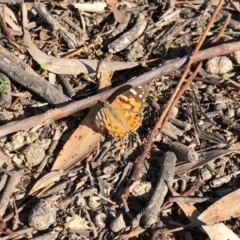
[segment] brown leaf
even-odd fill
[[[135,228],[123,239],[126,240],[130,240],[128,239],[135,237],[139,237],[137,236],[146,230],[147,229],[143,229],[143,228],[139,226]]]
[[[92,152],[98,145],[103,136],[104,131],[102,128],[100,129],[96,126],[95,121],[96,115],[100,109],[102,105],[98,104],[91,108],[89,112],[85,118],[66,143],[57,158],[51,170],[61,170],[65,171],[70,169],[91,154]],[[100,80],[99,88],[101,89],[107,87],[111,85],[111,75],[104,65],[104,62],[101,62],[99,69],[101,75]]]
[[[88,156],[92,153],[92,152],[98,145],[103,136],[104,129],[98,129],[95,123],[95,117],[99,110],[102,105],[98,104],[91,108],[89,112],[85,118],[71,136],[69,140],[65,144],[52,167],[51,172],[43,177],[34,185],[29,194],[30,195],[43,188],[46,188],[50,186],[55,182],[59,180],[61,176],[65,171],[69,170],[79,163]],[[111,76],[109,72],[105,68],[102,62],[99,67],[101,74],[99,88],[103,88],[111,85]]]
[[[95,124],[95,117],[100,108],[100,105],[95,105],[97,106],[92,107],[88,114],[79,126],[74,132],[64,146],[57,158],[51,170],[61,170],[65,171],[70,169],[87,157],[96,147],[102,138],[103,130],[97,128]]]
[[[39,180],[36,183],[32,188],[30,192],[29,191],[28,195],[31,195],[37,191],[41,189],[51,185],[53,183],[59,180],[62,174],[62,171],[53,171],[51,172],[50,172],[44,176]]]
[[[126,15],[117,8],[118,1],[116,0],[106,0],[106,2],[108,5],[109,9],[113,12],[115,20],[119,23],[124,23],[126,18]]]
[[[214,223],[216,224],[208,225],[199,225],[199,228],[204,230],[208,235],[211,240],[228,239],[235,240],[239,240],[239,239],[235,233],[228,228],[225,224],[221,223]],[[202,220],[198,218],[203,214],[203,217],[205,217],[205,212],[204,212],[201,214],[193,205],[187,204],[183,202],[177,202],[177,203],[181,208],[184,212],[186,216],[190,219],[192,223],[198,223],[200,224],[199,220]],[[169,188],[171,192],[172,192],[173,196],[179,196],[179,194],[175,192],[175,191],[170,185]],[[211,208],[211,207],[212,206],[208,207]],[[207,219],[207,218],[208,217],[204,218]]]
[[[234,85],[237,87],[240,87],[240,83],[234,81],[230,79],[227,80],[229,81]]]
[[[217,222],[228,220],[232,218],[235,218],[240,217],[240,203],[239,198],[240,200],[240,189],[237,189],[237,190],[230,193],[220,199],[213,204],[202,213],[201,212],[200,216],[197,218],[203,222],[210,224]]]

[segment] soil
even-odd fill
[[[113,0],[88,2],[68,1],[30,1],[0,1],[0,17],[1,27],[0,50],[0,155],[1,172],[0,191],[0,239],[137,239],[141,240],[150,239],[239,239],[240,196],[239,163],[240,102],[239,85],[240,44],[239,39],[239,5],[235,3],[221,5],[221,1],[121,1]]]

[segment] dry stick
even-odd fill
[[[23,47],[20,46],[16,41],[12,40],[10,35],[9,32],[7,25],[3,18],[4,14],[5,11],[3,10],[5,9],[3,5],[2,7],[3,11],[2,10],[3,14],[3,16],[2,18],[1,13],[0,16],[0,21],[1,25],[4,30],[7,37],[7,39],[9,42],[10,43],[17,48],[18,48],[21,53],[24,54],[24,50]]]
[[[38,13],[41,18],[50,26],[53,31],[53,33],[58,31],[62,31],[61,32],[62,37],[68,46],[70,48],[74,48],[78,47],[83,44],[79,42],[75,35],[71,33],[68,31],[57,22],[50,14],[46,9],[45,5],[42,3],[38,2],[34,2],[34,7],[35,9]]]
[[[7,57],[0,53],[0,70],[10,78],[21,85],[29,89],[33,92],[40,96],[44,99],[49,103],[54,105],[61,104],[70,100],[72,100],[71,99],[59,91],[52,85],[47,81],[46,80],[39,77],[34,76],[25,71],[20,66],[13,62]]]
[[[10,178],[2,195],[0,202],[0,216],[2,217],[4,214],[7,208],[9,201],[10,197],[12,194],[15,188],[15,187],[19,182],[22,174],[20,173],[22,172],[18,172],[14,171],[16,172],[11,172],[11,174]]]
[[[182,93],[187,89],[185,88],[184,87],[181,91],[180,88],[181,86],[186,77],[190,70],[190,68],[196,57],[196,55],[203,43],[215,19],[220,9],[222,4],[223,4],[223,0],[221,0],[218,5],[218,6],[215,10],[209,23],[206,28],[205,32],[203,34],[194,50],[190,59],[189,60],[181,78],[177,85],[177,86],[168,103],[165,108],[161,117],[158,122],[154,127],[153,131],[155,132],[158,128],[160,133],[161,129],[162,130],[165,125],[167,121],[166,118],[167,114],[170,114],[171,108],[177,103],[174,100],[176,96],[179,91]],[[189,84],[188,82],[185,86],[189,86],[193,79],[191,78],[192,79]],[[195,70],[195,74],[196,76],[196,72]]]
[[[189,72],[192,64],[194,62],[198,52],[208,33],[223,3],[223,0],[220,0],[220,1],[212,16],[212,17],[197,45],[193,52],[191,57],[188,62],[185,70],[182,76],[175,89],[175,90],[167,104],[159,120],[154,127],[149,136],[144,150],[139,159],[138,158],[138,163],[136,164],[130,181],[132,181],[138,177],[141,167],[145,159],[151,148],[151,145],[156,132],[157,132],[158,128],[160,133],[164,125],[166,123],[165,121],[163,125],[164,118],[165,120],[166,115],[170,113],[169,111],[174,100],[176,96],[179,91],[182,84],[185,78]],[[127,188],[124,194],[125,194],[125,198],[127,198],[129,194],[128,190]]]
[[[188,197],[180,196],[176,196],[174,197],[170,197],[169,200],[170,203],[179,202],[190,203],[192,204],[201,203],[209,200],[209,197]]]
[[[188,80],[185,85],[181,88],[177,95],[175,99],[172,103],[171,108],[170,106],[169,113],[170,113],[175,105],[176,105],[178,100],[180,99],[183,94],[188,88],[198,73],[202,66],[202,62],[200,62],[192,75]],[[169,114],[168,114],[163,121],[162,128],[161,126],[160,132],[162,129],[166,124],[168,122]]]
[[[190,85],[196,76],[196,75],[199,71],[200,67],[201,69],[202,63],[203,62],[200,62],[197,67],[195,71],[191,77],[180,91],[179,91],[178,95],[177,95],[173,105],[172,104],[172,108],[177,102],[180,98],[184,92]],[[190,189],[191,191],[191,192],[198,188],[201,184],[200,180],[194,187]],[[183,196],[187,196],[191,194],[188,192],[187,192],[183,194]],[[165,120],[166,122],[168,118],[169,115],[168,115]],[[169,204],[166,206],[164,207],[168,208]],[[164,126],[164,123],[163,124]]]
[[[214,39],[213,39],[212,43],[215,43],[220,39],[229,23],[231,19],[231,14],[228,14],[226,21],[225,21],[223,26],[219,32],[216,38]]]
[[[31,227],[29,228],[21,229],[21,230],[14,232],[13,231],[13,235],[5,236],[6,237],[1,237],[1,240],[6,240],[15,238],[16,239],[15,237],[19,237],[20,235],[33,233],[35,229]],[[46,240],[46,238],[44,239]]]
[[[160,175],[155,189],[153,194],[147,205],[137,216],[134,220],[133,223],[133,227],[139,226],[139,221],[141,226],[141,227],[146,228],[151,227],[149,226],[153,224],[156,222],[158,215],[166,194],[167,194],[168,190],[168,186],[167,186],[166,182],[170,183],[173,181],[174,173],[174,167],[176,163],[177,159],[176,155],[172,152],[166,152],[164,157],[164,161],[163,165],[159,174]]]
[[[181,97],[183,94],[188,88],[196,76],[200,69],[202,65],[202,62],[200,62],[197,67],[195,71],[191,77],[187,82],[182,88],[179,92],[171,107],[169,112],[171,111],[174,106]],[[217,37],[212,41],[212,43],[217,42],[214,40],[219,40],[222,35],[224,32],[230,20],[231,15],[228,15],[228,19],[223,26]],[[163,126],[167,123],[169,116],[168,114],[165,119],[163,123]],[[227,21],[227,25],[226,23]]]
[[[191,84],[192,80],[196,77],[192,76],[191,75],[191,80],[189,79],[187,83],[185,85],[179,92],[174,102],[176,103],[180,97],[181,97],[183,93],[188,87]],[[231,15],[229,16],[228,14],[228,17],[226,21],[218,35],[212,42],[212,43],[218,41],[224,32],[230,20]],[[197,74],[202,64],[202,62],[200,62],[196,70],[195,71],[195,75]],[[194,190],[200,186],[200,180],[197,185],[194,188]],[[184,195],[184,196],[188,196],[190,194],[186,192]],[[182,228],[181,228],[177,230],[182,230]],[[171,105],[174,106],[174,105],[175,104]],[[165,120],[166,122],[166,119]],[[163,124],[164,126],[164,123]],[[192,198],[191,199],[192,201]]]
[[[6,57],[12,62],[16,64],[24,70],[30,74],[34,76],[39,76],[32,68],[23,61],[12,53],[10,52],[0,45],[0,54],[2,54],[2,56]]]
[[[56,148],[58,143],[59,143],[59,140],[64,132],[65,132],[66,129],[62,129],[62,132],[60,129],[56,129],[56,130],[51,143],[47,153],[41,163],[38,167],[36,171],[37,172],[34,177],[36,178],[40,177],[39,176],[42,172],[47,163],[51,156],[52,158],[53,154],[53,153]]]
[[[197,67],[190,79],[187,82],[182,88],[179,92],[170,109],[169,112],[171,112],[173,107],[175,106],[177,102],[181,97],[183,94],[188,88],[196,76],[200,69],[202,65],[202,62],[200,62]],[[211,42],[213,43],[217,42],[215,40],[217,39],[218,41],[224,32],[230,20],[231,15],[228,15],[228,19],[223,26],[217,37]],[[163,125],[161,126],[165,126],[166,122],[167,123],[169,116],[168,114],[164,120]],[[227,21],[227,25],[226,23]]]
[[[59,232],[55,231],[51,231],[53,232],[50,232],[43,234],[40,236],[38,236],[34,238],[31,239],[33,240],[49,240],[60,239],[58,238]]]
[[[48,112],[22,120],[9,123],[4,125],[0,127],[0,137],[7,135],[7,134],[15,132],[19,130],[23,130],[28,129],[37,125],[47,125],[57,120],[68,116],[78,111],[83,109],[88,108],[96,104],[100,101],[104,101],[114,92],[118,89],[129,84],[133,87],[146,84],[152,80],[174,71],[180,68],[187,60],[187,56],[182,58],[158,68],[143,74],[135,79],[110,90],[104,92],[85,99],[74,102],[68,105],[58,109],[50,110]],[[229,54],[236,51],[240,50],[240,42],[224,44],[201,51],[197,55],[196,62],[216,56]]]

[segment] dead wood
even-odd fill
[[[145,228],[147,228],[151,225],[156,222],[159,213],[165,197],[167,193],[168,189],[166,182],[167,182],[171,183],[173,179],[174,174],[174,170],[173,166],[175,166],[177,160],[176,155],[172,152],[166,152],[164,158],[164,162],[160,172],[159,173],[159,178],[153,194],[147,205],[137,216],[134,220],[133,223],[133,227],[135,227],[139,225]]]
[[[39,50],[33,43],[31,39],[30,35],[26,30],[25,32],[23,42],[27,47],[26,49],[33,58],[34,60],[40,64],[45,64],[46,67],[48,71],[58,74],[71,74],[92,73],[96,72],[98,66],[100,62],[99,60],[77,59],[67,59],[54,57],[46,54]],[[122,62],[112,61],[110,62],[106,62],[105,65],[106,69],[110,71],[117,71],[134,67],[140,64],[136,62]]]
[[[82,109],[90,107],[98,103],[98,101],[104,101],[120,87],[117,87],[102,93],[98,94],[92,97],[72,103],[64,107],[60,108],[56,110],[51,110],[42,115],[31,117],[26,120],[22,121],[17,121],[0,127],[0,136],[5,136],[5,135],[19,130],[28,129],[36,125],[46,125],[51,123],[56,120],[70,115]],[[133,88],[139,85],[143,85],[147,83],[156,78],[158,78],[179,68],[187,61],[187,57],[183,57],[183,58],[153,70],[149,72],[145,73],[131,81],[127,83],[120,86],[129,86],[130,83]],[[217,55],[221,55],[229,53],[240,50],[240,44],[236,43],[228,43],[230,44],[225,44],[205,50],[199,52],[196,56],[196,61],[201,61],[207,58]],[[7,76],[15,78],[13,73],[9,76],[7,71],[3,71]],[[104,63],[107,69],[108,62]],[[8,67],[11,69],[11,66]]]
[[[5,56],[0,53],[0,59],[1,57],[0,66],[1,71],[7,75],[7,76],[38,95],[51,104],[56,105],[66,102],[70,100],[70,98],[69,98],[59,91],[52,85],[47,81],[43,79],[40,77],[33,76],[25,71],[19,66],[14,63],[9,59]]]

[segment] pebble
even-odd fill
[[[50,226],[56,222],[56,218],[57,208],[53,206],[54,205],[50,202],[45,200],[42,200],[34,206],[31,211],[29,215],[29,224],[37,230],[45,230],[49,228],[49,226]]]
[[[223,56],[219,57],[215,57],[209,60],[208,61],[206,64],[206,71],[211,74],[217,75],[227,73],[233,69],[233,65],[231,60],[227,57],[226,56]]]

